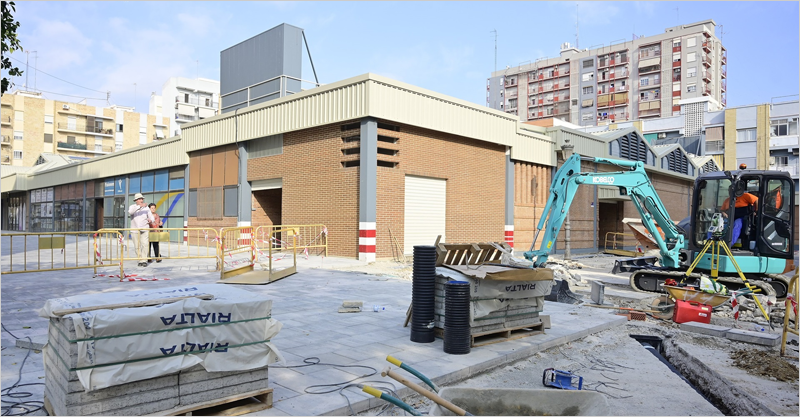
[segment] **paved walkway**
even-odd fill
[[[613,315],[611,311],[547,302],[543,314],[551,315],[552,327],[543,334],[475,348],[467,355],[450,355],[443,352],[443,342],[439,339],[429,345],[410,342],[410,329],[402,326],[411,298],[411,282],[390,278],[327,270],[318,268],[360,263],[351,259],[310,257],[298,259],[298,273],[268,285],[240,287],[258,293],[273,300],[273,316],[283,323],[283,330],[273,339],[289,365],[300,365],[306,357],[318,357],[324,363],[371,366],[379,371],[389,364],[384,357],[392,355],[408,363],[440,384],[450,383],[528,356],[535,352],[578,339],[592,333],[623,324],[624,318]],[[217,282],[220,273],[213,271],[213,260],[169,260],[144,268],[126,265],[126,273],[168,280],[120,282],[116,278],[92,277],[92,269],[4,275],[1,284],[3,325],[18,337],[30,336],[35,343],[44,343],[47,332],[47,320],[37,316],[36,311],[47,299],[80,294],[137,290]],[[270,368],[270,386],[274,388],[274,407],[254,414],[261,415],[348,415],[347,400],[336,392],[325,394],[309,394],[304,391],[311,385],[340,383],[358,378],[365,373],[365,369],[317,365],[301,368]],[[2,332],[2,387],[6,388],[16,382],[22,358],[29,350],[17,348],[15,340],[6,332]],[[22,383],[43,382],[42,355],[31,351],[22,373]],[[385,404],[354,389],[346,391],[355,412]],[[365,312],[344,314],[337,312],[343,300],[362,300],[365,306]],[[43,386],[32,386],[25,390],[33,392],[32,400],[42,400]],[[399,396],[410,394],[410,389],[394,383]],[[394,382],[378,374],[364,379],[371,381]],[[371,312],[371,305],[382,305],[387,309],[379,313]],[[0,262],[8,266],[7,252],[4,248]],[[110,267],[105,273],[119,274]]]

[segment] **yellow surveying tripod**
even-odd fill
[[[711,273],[711,278],[716,284],[719,273],[719,267],[720,257],[724,251],[747,288],[753,293],[759,292],[760,289],[750,284],[741,270],[728,246],[724,240],[724,223],[722,213],[716,213],[712,215],[711,225],[708,230],[711,234],[711,239],[708,239],[705,245],[701,251],[695,258],[693,262],[685,274],[688,277],[706,253],[711,249],[711,263],[710,267]],[[758,306],[768,323],[771,323],[768,315],[758,299],[755,295],[753,299]]]

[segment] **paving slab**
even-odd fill
[[[737,329],[731,329],[726,334],[726,338],[737,341],[773,347],[779,345],[781,341],[781,334],[771,333],[762,333]]]
[[[571,305],[546,302],[542,313],[550,316],[552,327],[540,334],[473,348],[469,355],[449,355],[444,352],[441,338],[426,344],[410,342],[410,328],[403,325],[411,298],[411,282],[395,278],[378,278],[365,274],[319,269],[323,266],[363,265],[363,262],[341,258],[299,257],[298,273],[268,285],[238,286],[273,300],[273,317],[285,325],[272,342],[287,357],[286,365],[301,365],[304,358],[316,356],[328,364],[369,366],[375,370],[328,365],[318,365],[300,368],[280,368],[272,365],[269,370],[269,386],[274,387],[273,409],[260,411],[255,415],[318,415],[342,413],[347,407],[347,400],[336,391],[324,394],[309,394],[304,391],[311,385],[341,384],[375,372],[361,380],[382,381],[402,393],[410,391],[380,376],[380,371],[389,364],[384,358],[390,354],[418,369],[439,384],[454,382],[527,357],[549,347],[562,345],[594,332],[625,324],[625,320],[609,311]],[[36,311],[47,299],[81,294],[139,290],[218,282],[220,273],[201,268],[212,264],[213,260],[168,260],[149,267],[126,267],[126,273],[136,273],[141,276],[162,279],[157,281],[121,281],[107,277],[93,277],[92,270],[78,270],[4,275],[2,283],[2,315],[4,325],[18,337],[32,334],[34,342],[43,343],[47,335],[48,320],[37,316]],[[349,387],[345,392],[354,410],[362,410],[381,405],[381,401]],[[24,370],[22,383],[40,382],[42,355],[32,351]],[[370,307],[359,313],[338,314],[343,300],[363,300],[364,306],[381,305],[387,309],[375,314]],[[16,379],[20,360],[13,362],[3,357],[2,388],[10,386]],[[17,340],[3,331],[2,346],[15,346]],[[114,268],[104,268],[99,273],[114,274]],[[16,357],[27,350],[14,348]],[[23,322],[30,324],[31,329],[22,329]],[[0,262],[7,261],[5,251]],[[180,270],[185,267],[198,267],[190,270]]]
[[[720,326],[697,322],[688,322],[680,324],[680,329],[686,331],[718,337],[726,337],[726,334],[733,328],[722,326]]]

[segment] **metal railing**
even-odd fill
[[[194,115],[189,115],[177,113],[175,117],[176,119],[185,120],[191,121],[198,120],[198,117]]]
[[[123,265],[118,259],[122,256],[120,251],[116,262],[103,258],[96,244],[98,237],[116,240],[122,237],[117,231],[99,231],[56,232],[36,233],[16,233],[1,236],[9,239],[8,244],[3,243],[3,253],[8,247],[9,261],[7,266],[3,265],[1,274],[14,274],[19,273],[57,271],[93,268],[96,275],[98,267],[119,267],[120,271],[119,277],[124,277]],[[35,255],[28,256],[30,251],[35,251]]]
[[[108,129],[100,128],[95,126],[87,125],[80,125],[60,122],[56,124],[58,129],[67,130],[99,134],[113,135],[113,129]]]
[[[77,142],[73,143],[65,142],[60,142],[60,140],[57,144],[58,149],[59,148],[69,149],[82,150],[87,150],[87,145],[83,143],[79,143]]]
[[[150,247],[148,244],[148,254],[137,254],[137,250],[131,237],[131,233],[138,233],[143,229],[121,228],[105,228],[98,232],[115,232],[120,236],[116,240],[101,236],[97,243],[103,261],[125,261],[136,260],[142,262],[149,260],[178,259],[217,259],[217,268],[219,268],[218,247],[220,241],[218,231],[212,228],[170,228],[148,229],[148,238],[150,242],[159,242],[159,256],[149,256]],[[177,232],[181,237],[177,242],[170,239],[170,232]],[[114,253],[119,253],[119,258],[114,257]]]
[[[256,245],[259,250],[265,250],[269,244],[277,251],[288,249],[286,235],[278,237],[274,240],[270,241],[269,237],[271,233],[270,229],[274,230],[283,229],[291,229],[296,231],[297,240],[296,247],[307,255],[311,252],[328,257],[328,230],[326,226],[322,224],[312,224],[310,225],[284,225],[258,226],[255,233]]]
[[[266,268],[256,271],[255,266],[259,261],[259,255],[264,256],[263,252],[257,248],[257,240],[253,235],[259,232],[259,228],[254,228],[250,226],[220,229],[220,244],[218,248],[218,258],[220,262],[220,279],[223,283],[240,284],[266,284],[285,277],[296,272],[297,261],[296,230],[290,228],[282,229],[272,229],[272,226],[268,226],[269,234],[266,241],[271,242],[280,234],[287,233],[292,239],[292,266],[278,269],[273,267],[274,258],[272,244],[267,245],[267,261]],[[287,255],[280,259],[284,259]]]
[[[190,98],[186,99],[185,96],[180,96],[176,96],[175,103],[181,103],[202,106],[207,107],[218,108],[218,101],[213,101],[209,99]]]
[[[11,137],[8,135],[2,135],[2,143],[5,144],[10,144],[11,142]]]
[[[725,147],[724,140],[712,141],[708,141],[707,139],[706,144],[706,152],[723,152]]]
[[[11,123],[11,116],[2,116],[1,118],[0,116],[0,121],[3,123]]]

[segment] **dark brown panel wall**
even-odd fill
[[[237,156],[237,150],[236,145],[232,145],[227,147],[225,155],[225,171],[224,185],[238,185],[238,166],[239,160]]]

